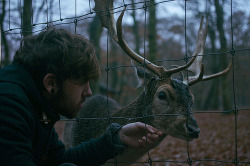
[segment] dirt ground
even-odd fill
[[[196,119],[201,130],[200,137],[197,139],[189,143],[185,141],[170,137],[166,137],[164,141],[158,146],[152,150],[146,155],[137,163],[133,164],[133,166],[146,166],[150,165],[148,161],[151,160],[153,166],[182,166],[189,165],[187,161],[188,157],[192,162],[192,166],[235,166],[236,153],[239,160],[238,166],[245,166],[250,165],[250,111],[240,111],[236,118],[237,124],[237,130],[235,127],[235,118],[234,114],[228,115],[224,115],[220,113],[199,113],[195,114]],[[237,145],[235,144],[236,140],[236,133],[237,135]],[[62,125],[65,122],[61,122]],[[58,131],[60,132],[60,128]]]

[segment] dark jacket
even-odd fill
[[[0,70],[0,165],[3,166],[7,165],[8,166],[16,165],[20,166],[43,165],[58,165],[65,162],[74,163],[78,165],[99,165],[103,163],[107,160],[114,157],[114,152],[111,144],[106,135],[106,134],[97,139],[93,139],[68,150],[65,150],[64,144],[58,140],[58,136],[53,126],[58,119],[59,121],[59,115],[55,113],[46,101],[40,94],[35,85],[29,72],[20,64],[12,64]],[[47,116],[48,122],[43,121],[42,116],[43,112]]]

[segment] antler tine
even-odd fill
[[[208,75],[204,75],[202,79],[202,81],[206,81],[220,76],[224,75],[228,72],[229,72],[232,66],[232,58],[230,62],[230,63],[226,69],[220,72],[214,74]]]
[[[204,64],[202,64],[201,67],[199,75],[194,77],[189,77],[188,81],[188,85],[190,86],[201,81],[203,77],[204,71]],[[187,82],[186,83],[187,85]]]
[[[187,82],[188,81],[189,86],[193,85],[198,82],[202,81],[206,81],[223,75],[227,73],[231,68],[232,64],[232,58],[228,67],[224,70],[220,72],[214,74],[208,75],[203,75],[204,73],[204,64],[202,64],[202,59],[203,57],[205,44],[207,33],[208,22],[206,20],[206,26],[202,33],[203,25],[203,19],[204,17],[201,18],[200,26],[197,39],[196,45],[197,45],[194,55],[195,55],[198,51],[200,56],[197,57],[195,61],[187,70],[193,72],[195,75],[188,78],[189,79],[185,81]]]
[[[200,25],[196,41],[196,48],[193,54],[193,56],[197,56],[197,57],[194,62],[187,70],[192,72],[196,75],[186,78],[185,82],[187,85],[187,81],[189,85],[192,85],[202,80],[203,75],[204,71],[204,65],[202,64],[202,60],[204,52],[205,44],[207,33],[208,22],[206,20],[206,25],[204,31],[203,28],[203,24],[204,16],[202,16],[200,23]]]
[[[199,76],[189,77],[188,81],[188,85],[191,86],[201,81],[205,81],[210,80],[214,78],[219,77],[224,75],[228,72],[229,72],[232,66],[232,58],[230,62],[230,63],[226,69],[220,72],[214,74],[208,75],[203,75],[204,73],[204,65],[203,63],[200,71]],[[183,83],[187,84],[187,80]]]
[[[206,27],[204,31],[202,31],[203,27],[203,22],[204,16],[202,16],[198,33],[196,41],[196,48],[192,56],[193,57],[186,65],[177,67],[176,65],[174,69],[167,70],[165,74],[167,75],[171,75],[175,73],[179,72],[186,69],[189,71],[191,71],[196,74],[196,78],[192,77],[191,80],[193,80],[200,77],[200,75],[202,68],[202,56],[198,56],[197,58],[197,55],[202,55],[204,54],[204,50],[207,33],[207,26],[208,24],[206,22]]]

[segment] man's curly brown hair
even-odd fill
[[[81,35],[73,34],[68,31],[61,29],[50,29],[40,33],[36,35],[25,37],[21,42],[20,47],[17,51],[14,57],[14,63],[21,63],[25,65],[30,72],[40,90],[43,89],[42,81],[45,75],[49,73],[54,74],[59,82],[62,82],[67,79],[78,82],[79,83],[83,83],[90,80],[99,78],[100,74],[100,67],[95,53],[95,49],[93,45],[86,38]]]

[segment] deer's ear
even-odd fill
[[[146,83],[146,84],[148,83],[150,79],[154,77],[154,75],[147,70],[148,69],[141,67],[143,66],[136,66],[131,59],[131,64],[133,65],[135,73],[135,75],[137,79],[138,85],[137,87],[141,87],[142,86]]]

